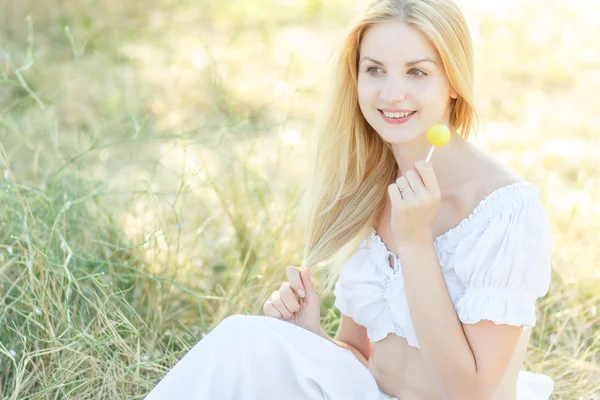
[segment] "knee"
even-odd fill
[[[215,329],[223,332],[223,331],[233,335],[238,335],[247,333],[252,325],[251,320],[252,316],[248,315],[235,314],[227,317],[221,321]]]
[[[235,314],[227,317],[220,322],[219,326],[226,326],[235,328],[236,327],[240,327],[244,325],[247,325],[249,320],[253,317],[249,315]]]

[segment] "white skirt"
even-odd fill
[[[381,391],[371,373],[354,355],[350,350],[344,349],[322,337],[288,322],[264,316],[233,315],[225,319],[186,354],[147,396],[145,400],[271,400],[342,400],[398,400]],[[517,387],[518,400],[547,400],[553,389],[553,381],[545,375],[521,371]]]

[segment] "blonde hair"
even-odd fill
[[[465,139],[469,138],[474,119],[472,46],[467,24],[457,5],[450,0],[379,0],[370,4],[345,37],[335,64],[332,83],[313,151],[313,179],[304,199],[308,214],[302,267],[309,265],[317,269],[326,269],[325,290],[329,291],[343,266],[375,224],[377,217],[384,208],[388,185],[394,181],[398,171],[391,145],[380,138],[365,120],[359,108],[357,87],[359,47],[365,32],[374,24],[391,19],[403,21],[423,33],[431,42],[437,50],[443,63],[448,80],[459,96],[450,103],[450,124]]]

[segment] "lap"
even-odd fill
[[[381,400],[380,393],[375,380],[368,369],[357,359],[351,351],[340,347],[323,337],[291,323],[273,318],[262,316],[235,315],[225,319],[215,330],[222,329],[233,334],[245,350],[252,356],[273,360],[275,364],[287,365],[279,371],[293,371],[297,379],[307,379],[317,381],[324,391],[332,394],[332,399],[343,398],[348,398]],[[341,392],[346,397],[335,396]]]
[[[303,399],[386,400],[391,398],[381,392],[369,370],[349,351],[322,337],[288,322],[264,316],[233,315],[225,319],[187,353],[151,393],[148,400],[160,400],[171,398],[175,392],[180,394],[178,398],[195,400],[212,398],[227,399]]]

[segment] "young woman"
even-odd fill
[[[264,316],[232,316],[226,319],[187,354],[152,391],[147,399],[285,399],[516,400],[547,400],[554,387],[550,377],[521,370],[531,330],[536,321],[535,301],[549,290],[552,244],[549,224],[536,187],[467,141],[473,129],[473,58],[469,32],[462,13],[451,0],[382,0],[373,2],[359,21],[352,26],[341,48],[323,126],[318,138],[313,186],[307,198],[312,200],[303,268],[287,267],[287,281],[264,303]],[[310,276],[311,266],[323,265],[330,260],[326,287],[335,285],[336,305],[343,315],[335,340],[328,337],[319,326],[319,300]],[[425,135],[429,126],[440,123],[449,126],[452,135],[448,145],[436,149],[429,164],[423,161],[430,147]]]

